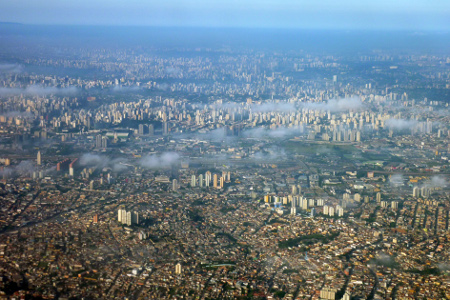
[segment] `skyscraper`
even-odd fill
[[[214,188],[218,188],[218,175],[216,174],[214,174],[213,179],[213,186]]]
[[[178,183],[177,179],[173,179],[172,184],[172,189],[173,191],[177,191],[178,189]]]
[[[42,152],[38,151],[37,156],[37,165],[41,165],[42,164],[41,157],[41,153]]]
[[[198,177],[198,184],[201,189],[204,185],[203,180],[203,176],[201,173]]]
[[[95,147],[98,149],[102,148],[102,135],[98,134],[99,135],[96,135],[95,143]]]

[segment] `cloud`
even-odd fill
[[[448,181],[446,177],[445,176],[437,175],[435,176],[434,176],[429,180],[428,180],[424,183],[424,187],[435,188],[444,188],[448,186]]]
[[[22,73],[24,68],[22,67],[24,66],[17,64],[4,63],[0,64],[0,73],[11,73],[15,74]]]
[[[154,169],[163,168],[167,168],[179,162],[180,157],[177,153],[171,152],[167,152],[160,155],[152,155],[146,156],[140,159],[139,163],[143,168]]]
[[[25,160],[27,161],[21,161],[18,165],[14,166],[5,167],[4,169],[0,171],[0,176],[12,177],[13,176],[31,176],[32,174],[35,170],[34,162],[29,160]]]
[[[108,157],[101,155],[88,153],[83,155],[80,159],[79,162],[81,166],[99,168],[103,169],[104,168],[110,168],[114,172],[119,173],[124,171],[129,167],[124,164],[128,163],[126,159],[120,158],[111,159]]]
[[[396,130],[404,130],[413,128],[418,122],[414,120],[398,119],[397,119],[392,118],[385,121],[385,127]]]
[[[171,87],[166,83],[161,83],[163,84],[157,84],[156,88],[159,90],[166,91]]]
[[[4,114],[5,117],[16,118],[33,118],[33,114],[30,112],[10,111],[12,112],[6,112],[8,113]]]
[[[172,75],[174,76],[179,75],[183,72],[182,71],[180,68],[174,67],[166,67],[165,69],[165,73],[168,75]]]
[[[394,174],[389,177],[389,184],[394,187],[403,186],[404,184],[404,176],[401,174]]]
[[[137,92],[141,90],[141,88],[137,86],[124,86],[116,85],[118,86],[114,86],[111,90],[115,93],[124,93],[133,92]]]
[[[359,97],[349,97],[351,98],[332,99],[327,102],[317,103],[307,103],[303,104],[303,107],[308,109],[334,112],[347,111],[351,110],[354,111],[362,109],[364,105]]]
[[[262,128],[262,127],[251,129],[244,130],[242,135],[245,137],[252,138],[283,138],[291,136],[295,136],[300,135],[304,133],[304,129],[302,127],[296,126],[294,127],[279,127],[274,129]]]
[[[92,154],[88,153],[89,154],[85,154],[80,158],[80,162],[79,160],[81,166],[95,166],[103,164],[108,161],[107,158],[96,154]]]
[[[385,267],[391,267],[389,268],[397,267],[398,264],[393,257],[389,255],[384,253],[381,253],[377,255],[375,259],[375,263],[378,265],[381,265]]]
[[[252,103],[251,108],[253,112],[283,112],[296,111],[296,107],[293,103],[285,102],[266,102],[268,103],[257,104],[253,104]]]
[[[263,152],[256,152],[249,158],[258,162],[265,163],[273,162],[275,160],[283,160],[287,159],[288,156],[283,149],[275,147],[271,147]]]
[[[14,88],[0,87],[0,96],[6,96],[25,95],[29,95],[33,96],[40,95],[40,96],[53,94],[66,95],[72,95],[77,93],[78,89],[75,87],[67,87],[63,88],[53,87],[46,87],[38,85],[32,85],[25,88]]]

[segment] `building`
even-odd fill
[[[175,274],[177,274],[177,275],[181,274],[182,270],[181,264],[179,263],[178,262],[175,266]]]
[[[216,174],[214,174],[213,179],[213,186],[214,188],[218,188],[218,175]]]
[[[418,188],[417,186],[413,188],[413,197],[417,197],[416,198],[420,196],[420,191],[419,186]]]
[[[197,176],[193,175],[191,177],[191,187],[196,187],[196,177]]]
[[[172,189],[173,191],[177,191],[179,186],[178,187],[178,183],[177,179],[173,179],[172,184]]]
[[[204,184],[203,180],[203,176],[201,173],[198,177],[198,184],[200,188],[203,188]]]
[[[101,142],[101,148],[105,148],[104,149],[108,148],[108,138],[105,136],[106,137],[102,137]]]
[[[42,152],[38,151],[37,156],[37,165],[41,165],[42,163],[41,153]]]
[[[98,134],[97,136],[96,134],[95,143],[95,148],[99,149],[102,148],[102,135]]]

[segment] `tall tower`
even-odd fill
[[[180,263],[177,263],[175,267],[175,274],[179,275],[180,273],[181,275],[182,270],[181,265]]]
[[[216,174],[214,174],[213,179],[213,186],[214,188],[218,188],[218,175]]]
[[[37,156],[37,165],[41,165],[42,161],[41,160],[41,153],[42,152],[38,151]]]
[[[296,203],[295,199],[292,199],[291,202],[291,215],[296,215],[297,211],[296,210],[296,205],[295,201]]]
[[[198,177],[198,184],[200,188],[202,188],[204,184],[203,181],[203,176],[201,173]]]
[[[173,179],[172,186],[173,191],[177,191],[178,189],[178,183],[177,179]]]

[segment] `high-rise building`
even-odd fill
[[[426,198],[428,198],[430,195],[430,189],[426,187],[422,187],[421,190],[421,197]]]
[[[38,151],[37,156],[37,165],[41,165],[42,163],[41,153],[42,152]]]
[[[98,214],[94,215],[93,219],[93,223],[98,223]]]
[[[328,215],[330,216],[334,216],[335,211],[334,207],[329,207],[329,211]]]
[[[196,187],[196,177],[197,176],[193,175],[191,177],[191,187]]]
[[[291,215],[296,215],[297,213],[296,209],[296,205],[295,200],[292,200],[291,203]]]
[[[292,185],[291,189],[291,193],[294,195],[297,195],[298,193],[298,189],[296,185]]]
[[[178,181],[177,179],[173,179],[172,184],[172,189],[173,191],[177,191],[178,189]]]
[[[212,180],[212,175],[210,171],[207,171],[205,174],[205,186],[208,187],[210,186],[211,178]]]
[[[381,199],[381,194],[379,191],[376,195],[376,202],[379,203],[380,203]]]
[[[413,197],[419,197],[420,195],[420,191],[419,186],[418,188],[417,186],[413,188]]]
[[[169,133],[169,123],[167,122],[163,122],[163,135],[168,135]]]
[[[126,221],[125,223],[129,226],[133,225],[132,224],[132,213],[133,212],[129,211],[127,212],[126,213]]]
[[[398,209],[398,202],[396,201],[392,201],[391,204],[391,208],[395,210]]]
[[[182,271],[182,267],[180,263],[177,263],[175,266],[175,274],[179,275],[179,273],[180,275]]]
[[[308,208],[308,199],[304,198],[303,198],[301,207],[302,207],[303,210],[307,210]]]
[[[201,173],[198,177],[198,184],[200,188],[203,188],[204,184],[203,180],[203,176]]]
[[[219,181],[219,188],[222,189],[223,189],[224,185],[224,177],[221,177]]]
[[[218,188],[218,175],[216,174],[214,174],[213,179],[213,186],[214,188]]]
[[[105,135],[103,138],[102,136],[101,143],[101,148],[105,148],[104,149],[108,148],[108,139]]]
[[[140,135],[144,135],[145,133],[145,129],[144,124],[139,124],[138,127],[138,134]]]
[[[96,135],[95,144],[95,148],[99,149],[102,148],[102,136],[103,135],[100,134]]]

